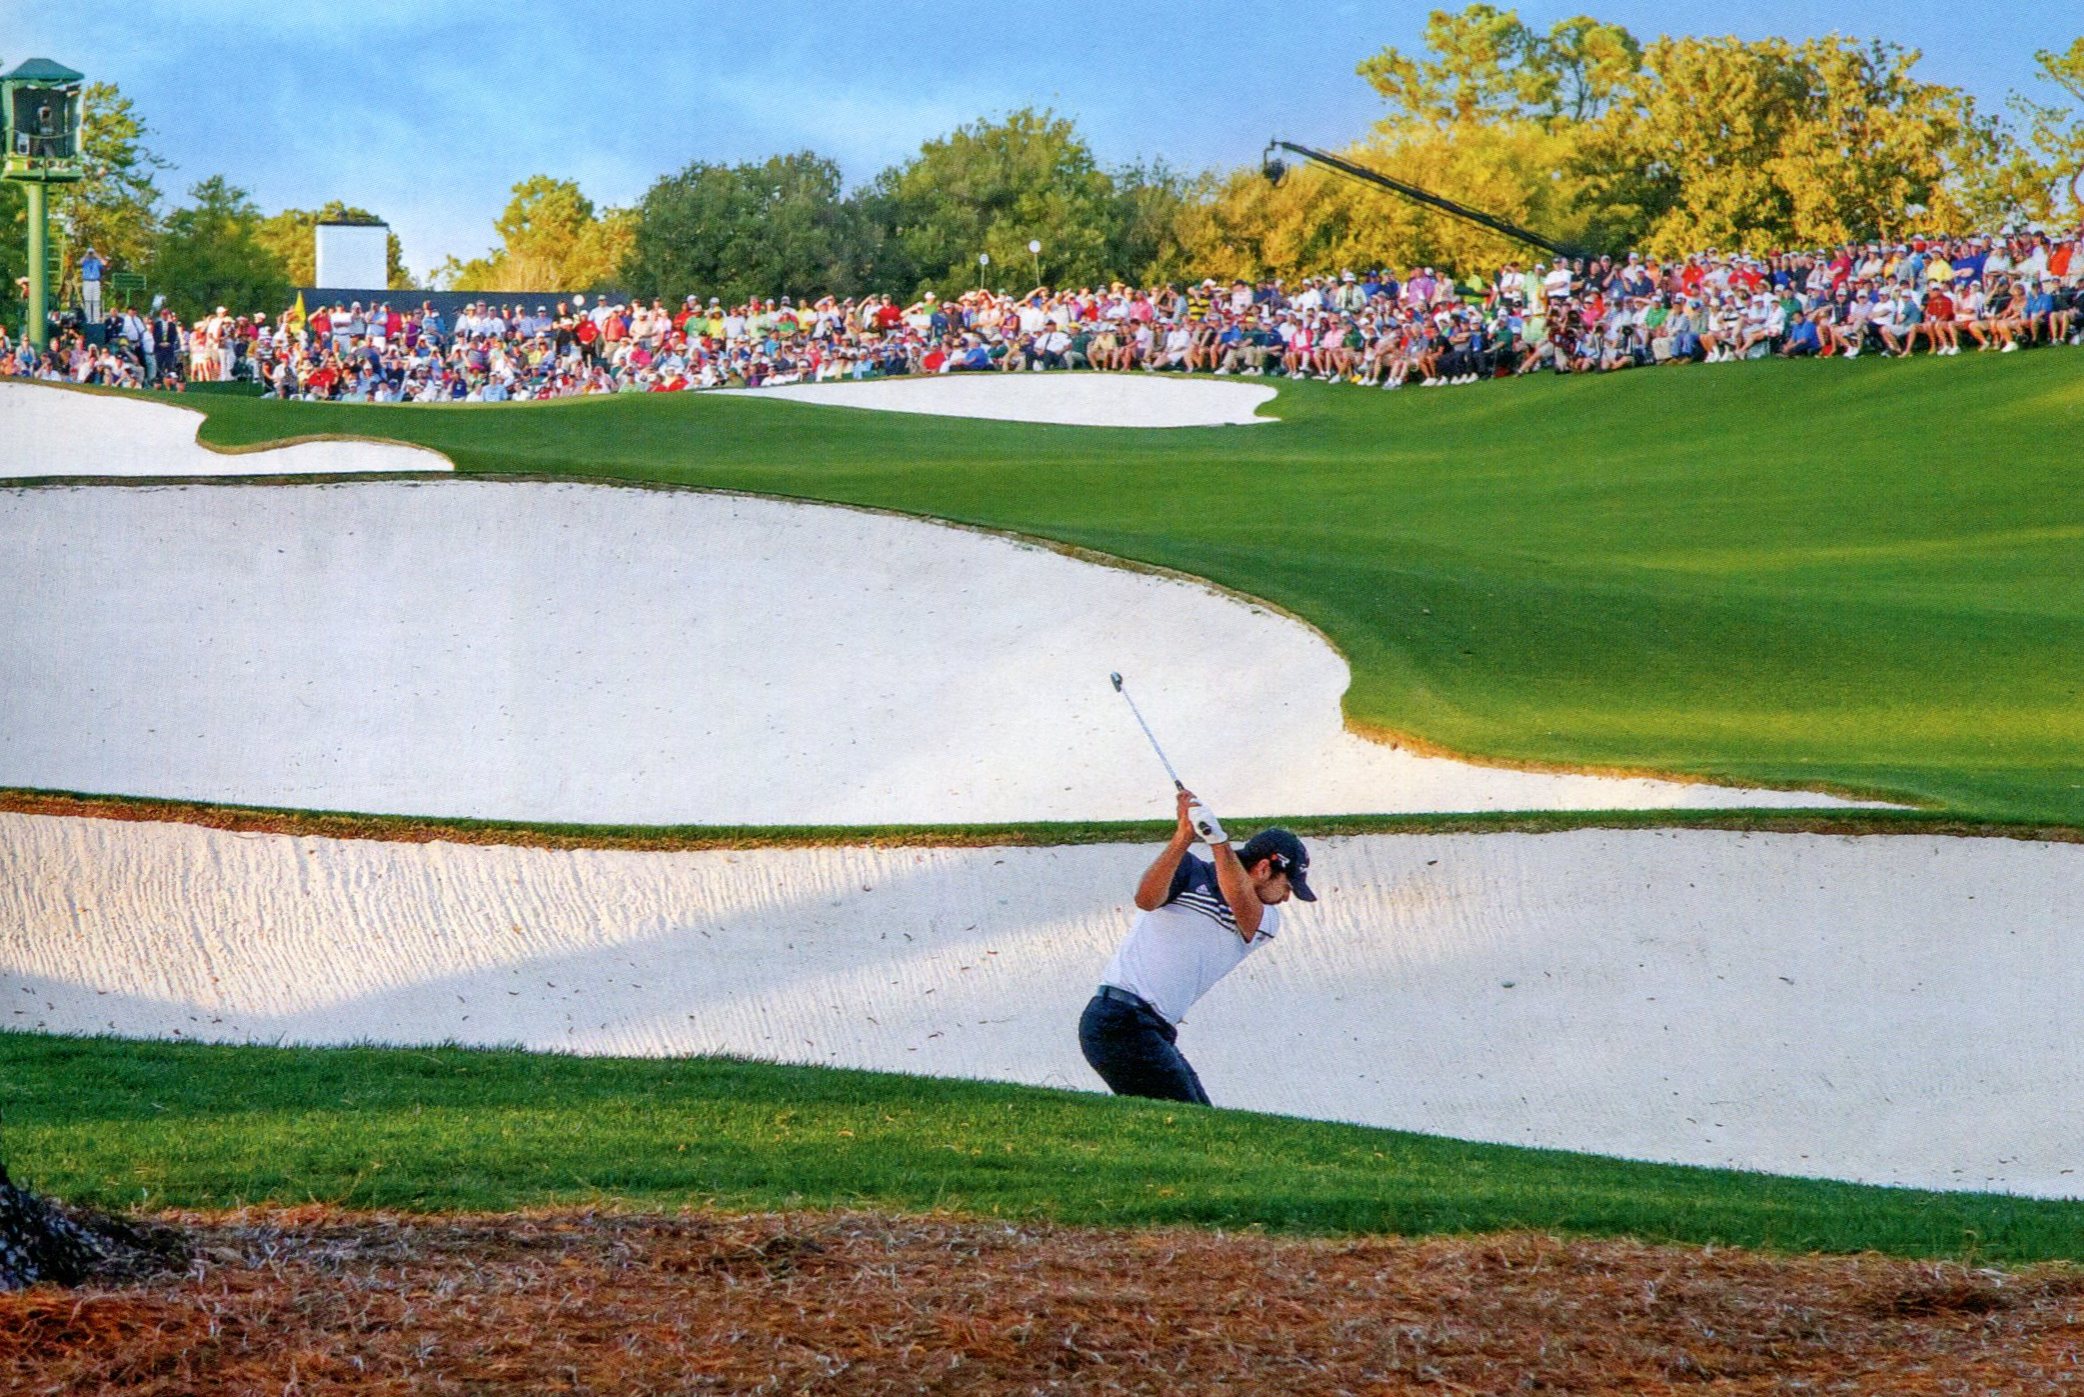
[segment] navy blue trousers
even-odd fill
[[[1176,1047],[1177,1030],[1146,1003],[1129,1004],[1095,995],[1084,1009],[1079,1025],[1080,1046],[1087,1061],[1115,1094],[1206,1105],[1211,1103],[1195,1071]]]

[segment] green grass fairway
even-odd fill
[[[579,1203],[636,1207],[935,1209],[1108,1225],[1185,1224],[1326,1234],[1472,1232],[1522,1228],[1675,1242],[2025,1262],[2084,1258],[2084,1204],[1876,1188],[1490,1146],[1287,1118],[989,1084],[711,1060],[600,1059],[456,1050],[290,1050],[88,1040],[0,1032],[0,1092],[9,1167],[17,1177],[70,1199],[113,1207],[219,1207],[265,1201],[411,1210],[497,1210]]]
[[[1726,781],[1881,792],[1969,815],[2084,826],[2084,351],[2057,349],[1955,361],[1762,363],[1395,393],[1309,384],[1282,386],[1273,426],[1138,432],[986,423],[691,395],[458,408],[345,407],[209,398],[204,440],[227,446],[323,432],[381,436],[436,446],[468,471],[616,477],[866,504],[1013,530],[1193,573],[1284,606],[1323,628],[1354,666],[1348,718],[1488,758],[1691,773]]]

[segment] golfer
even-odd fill
[[[1302,842],[1287,829],[1264,829],[1235,851],[1215,817],[1183,789],[1178,793],[1178,825],[1171,839],[1143,874],[1134,897],[1140,915],[1102,973],[1102,983],[1079,1020],[1080,1045],[1087,1061],[1115,1093],[1208,1105],[1210,1101],[1194,1070],[1176,1046],[1177,1026],[1193,1003],[1278,931],[1281,904],[1293,895],[1305,901],[1317,900],[1307,883],[1308,856]],[[1188,851],[1198,835],[1208,842],[1211,859],[1205,862]]]

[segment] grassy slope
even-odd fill
[[[577,1203],[742,1209],[850,1206],[965,1212],[1115,1225],[1170,1223],[1330,1234],[1468,1232],[1521,1228],[1706,1244],[2021,1261],[2084,1257],[2084,1204],[1874,1188],[1471,1144],[1351,1126],[989,1084],[735,1062],[597,1059],[456,1050],[290,1050],[118,1042],[0,1033],[0,1096],[15,1173],[64,1197],[111,1206],[198,1207],[313,1200],[370,1208],[495,1210]]]
[[[1656,769],[1780,785],[1830,784],[1929,800],[1961,814],[2084,824],[2084,511],[2084,354],[2066,350],[1950,362],[1762,364],[1565,380],[1544,377],[1451,394],[1284,386],[1275,426],[1142,433],[966,422],[697,396],[512,407],[402,410],[211,400],[204,439],[229,446],[318,431],[390,436],[442,448],[467,470],[638,478],[868,504],[1016,530],[1188,571],[1280,604],[1322,627],[1354,664],[1349,718],[1487,757]]]
[[[1493,757],[1651,767],[1772,783],[1835,783],[1927,797],[1964,814],[2084,824],[2084,714],[2071,660],[2084,636],[2084,503],[2077,496],[2084,357],[2053,353],[1943,364],[1772,365],[1496,386],[1465,395],[1284,387],[1278,427],[1137,434],[952,422],[696,397],[406,412],[214,400],[204,438],[222,445],[343,431],[426,442],[472,470],[625,477],[871,504],[1017,530],[1193,572],[1284,605],[1323,627],[1355,664],[1350,716]],[[1531,1227],[1687,1241],[2023,1260],[2084,1255],[2084,1206],[1881,1190],[1472,1145],[1342,1126],[1003,1087],[727,1063],[606,1061],[476,1053],[221,1049],[0,1035],[0,1101],[16,1166],[57,1192],[112,1204],[324,1199],[365,1206],[499,1208],[608,1198],[638,1205],[949,1207],[1079,1221],[1182,1222],[1326,1232]]]

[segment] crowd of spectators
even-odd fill
[[[966,293],[958,298],[758,298],[737,306],[690,294],[674,304],[609,297],[477,302],[446,318],[429,304],[332,305],[271,315],[217,311],[190,325],[164,310],[113,309],[96,335],[75,329],[40,358],[0,336],[0,374],[140,387],[241,378],[280,398],[385,402],[484,402],[945,373],[1096,369],[1324,379],[1384,388],[1461,385],[1528,372],[1584,373],[1767,357],[1945,356],[2084,342],[2084,229],[1879,243],[1769,256],[1712,252],[1666,261],[1641,256],[1506,263],[1485,285],[1457,284],[1428,266],[1276,281]]]

